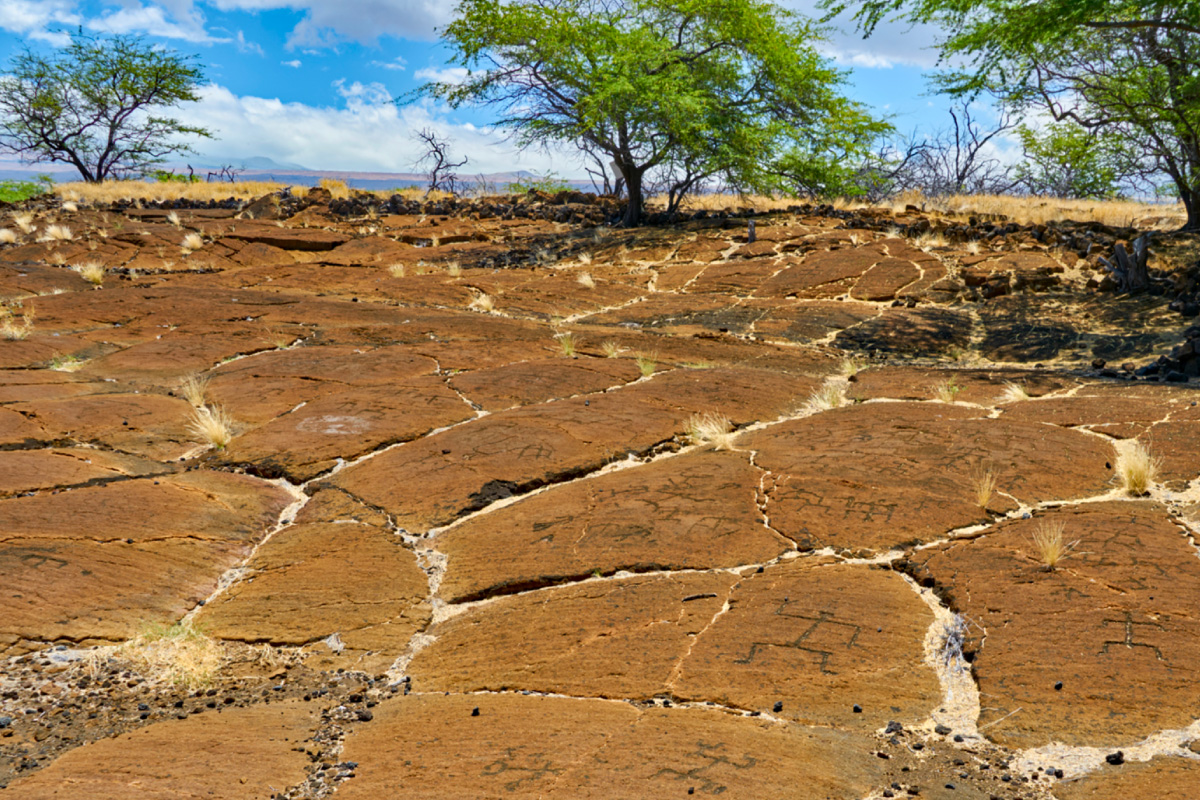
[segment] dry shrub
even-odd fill
[[[714,412],[705,412],[700,414],[693,414],[687,421],[686,432],[692,444],[697,445],[710,445],[719,450],[733,450],[733,425],[727,416]]]
[[[104,280],[106,272],[104,265],[98,262],[90,261],[72,267],[84,280],[96,286],[100,286]]]
[[[204,443],[218,450],[224,449],[231,441],[233,437],[233,421],[226,411],[217,406],[211,407],[200,406],[193,408],[190,426],[190,430],[194,437]]]
[[[154,680],[193,689],[211,684],[224,662],[222,650],[214,640],[190,624],[181,622],[171,626],[150,626],[142,633],[119,648],[116,655],[133,663],[141,673]]]

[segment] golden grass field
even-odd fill
[[[917,193],[905,193],[887,205],[898,214],[911,204],[927,212],[937,212],[954,217],[965,217],[973,214],[1002,215],[1021,224],[1037,224],[1068,219],[1124,227],[1131,226],[1168,229],[1180,226],[1186,220],[1182,204],[1154,204],[1131,201],[1106,201],[1012,196],[958,195],[941,198],[929,198]],[[99,184],[76,182],[57,184],[55,191],[63,200],[90,203],[109,203],[120,200],[137,200],[148,202],[182,199],[204,201],[230,198],[251,199],[286,188],[288,184],[263,181],[228,183],[154,183],[138,181],[112,181]],[[694,195],[685,202],[684,211],[752,208],[758,211],[782,210],[800,201],[794,198],[715,193]],[[323,178],[318,185],[329,190],[335,199],[348,197],[352,190],[344,181]],[[382,198],[398,193],[407,198],[422,198],[425,193],[418,186],[404,189],[366,192]],[[865,208],[871,205],[854,199],[836,198],[831,201],[835,207],[848,210]],[[292,185],[291,191],[302,198],[311,187]],[[650,197],[650,205],[664,206],[666,197]],[[444,193],[434,193],[433,198],[445,197]]]

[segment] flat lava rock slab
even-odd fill
[[[704,701],[750,710],[771,711],[777,701],[783,706],[773,715],[807,724],[866,731],[884,727],[890,720],[921,721],[942,701],[942,690],[933,670],[926,666],[922,642],[935,617],[902,576],[885,569],[794,560],[747,575],[730,591],[728,607],[694,642],[669,683],[673,695],[683,700]]]
[[[1131,800],[1135,798],[1153,798],[1157,800],[1194,800],[1200,796],[1200,762],[1194,759],[1159,757],[1143,763],[1127,762],[1118,766],[1105,765],[1098,770],[1078,780],[1058,784],[1053,792],[1058,800]]]
[[[605,390],[637,380],[642,375],[632,360],[609,358],[604,359],[563,358],[531,361],[465,373],[452,377],[448,383],[469,400],[489,412]]]
[[[452,603],[585,578],[595,572],[610,575],[619,570],[638,572],[723,567],[768,562],[792,548],[790,542],[766,527],[757,503],[760,472],[749,463],[749,454],[711,451],[692,453],[556,487],[479,517],[468,519],[434,538],[435,548],[448,556],[447,570],[438,590],[441,597]]]
[[[981,727],[1004,718],[987,728],[987,737],[1013,748],[1038,747],[1054,742],[1081,746],[1116,747],[1138,741],[1159,730],[1190,726],[1200,701],[1200,687],[1194,679],[1194,666],[1200,659],[1200,625],[1194,616],[1195,598],[1200,595],[1200,563],[1194,546],[1161,506],[1145,501],[1112,501],[1054,509],[1033,519],[1005,522],[981,538],[957,542],[913,556],[917,576],[930,579],[948,595],[953,607],[971,620],[977,652],[973,664],[982,699]],[[1031,537],[1046,522],[1064,525],[1063,542],[1078,542],[1068,557],[1052,572],[1045,571]]]
[[[564,798],[636,798],[672,796],[789,797],[798,800],[855,800],[870,793],[882,777],[881,761],[870,752],[870,739],[859,734],[781,723],[701,708],[640,708],[626,703],[601,700],[511,695],[447,696],[427,695],[391,700],[375,708],[375,720],[348,737],[342,757],[358,762],[356,777],[339,788],[338,795],[348,799],[389,797],[422,798],[541,797]]]
[[[414,555],[395,534],[370,525],[325,523],[292,526],[279,531],[260,547],[247,565],[247,579],[235,584],[203,609],[197,621],[206,632],[217,638],[291,645],[311,643],[337,633],[346,647],[357,650],[402,652],[414,632],[429,622],[428,582]]]
[[[595,581],[490,601],[465,610],[430,629],[435,641],[415,657],[409,669],[415,690],[460,692],[529,690],[573,695],[645,699],[660,695],[768,712],[780,701],[784,704],[776,716],[816,724],[869,731],[893,718],[922,719],[940,699],[940,687],[932,672],[923,667],[922,642],[933,615],[899,575],[879,570],[788,562],[742,578],[728,572],[686,572]]]
[[[183,399],[156,394],[107,393],[85,396],[14,403],[9,408],[20,413],[41,428],[40,438],[48,440],[72,440],[83,443],[98,443],[115,449],[158,460],[168,460],[179,457],[195,447],[189,427],[193,408]]]
[[[284,476],[295,482],[307,481],[334,467],[339,459],[350,460],[387,445],[414,440],[436,429],[474,418],[474,411],[440,378],[430,376],[388,385],[355,388],[321,397],[260,427],[235,437],[226,449],[212,456],[214,463],[250,465],[256,474],[273,477]]]
[[[1004,397],[1008,383],[1023,389],[1033,398],[1072,387],[1074,381],[1050,374],[1011,370],[964,370],[928,369],[898,367],[866,368],[857,373],[847,389],[847,394],[859,399],[929,400],[938,399],[938,388],[947,387],[957,401],[989,406],[1004,405],[1007,414],[1018,406],[1021,401],[1011,402]]]
[[[316,732],[318,709],[312,704],[286,702],[205,713],[180,720],[159,722],[119,736],[84,745],[66,753],[35,774],[11,783],[5,794],[29,800],[48,798],[88,798],[92,800],[126,800],[132,796],[149,800],[176,800],[221,797],[268,800],[287,788],[304,782],[309,761],[301,746]]]
[[[0,633],[28,640],[121,639],[135,634],[148,623],[173,622],[213,592],[222,573],[238,563],[292,499],[284,490],[254,478],[222,473],[193,472],[159,479],[130,479],[58,493],[0,499],[0,566],[6,579],[0,593]]]
[[[937,539],[953,530],[991,519],[976,501],[975,476],[990,467],[997,476],[997,491],[987,505],[991,511],[1016,508],[1005,492],[1026,503],[1099,495],[1108,490],[1112,448],[1094,436],[1048,426],[987,418],[981,409],[942,403],[874,402],[849,406],[781,424],[742,436],[738,446],[757,451],[755,463],[770,474],[765,483],[767,512],[773,527],[808,549],[827,547],[877,550]]]
[[[449,523],[459,516],[548,483],[585,474],[630,453],[642,453],[682,432],[691,413],[713,411],[727,414],[737,424],[777,416],[795,404],[796,395],[817,383],[810,378],[777,374],[755,369],[718,368],[709,370],[679,370],[614,391],[497,413],[392,450],[339,473],[329,481],[368,503],[388,510],[402,527],[422,530]]]
[[[970,348],[973,325],[970,315],[963,311],[943,308],[918,308],[887,308],[879,316],[836,334],[835,345],[844,349],[865,350],[920,356],[942,356],[954,351],[966,351]]]
[[[88,448],[52,448],[54,449],[0,451],[0,499],[28,492],[101,483],[124,478],[169,472],[171,468],[159,463],[117,453]]]

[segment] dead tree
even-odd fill
[[[424,154],[414,163],[418,167],[426,167],[426,177],[428,184],[425,196],[435,191],[443,191],[453,195],[458,195],[459,177],[455,170],[465,165],[469,159],[464,156],[461,161],[453,161],[450,152],[450,140],[439,136],[431,129],[426,128],[418,131],[415,137],[424,147]]]
[[[1126,249],[1123,244],[1118,242],[1114,248],[1114,257],[1112,261],[1101,257],[1100,262],[1116,281],[1119,293],[1134,292],[1148,288],[1150,281],[1148,271],[1149,243],[1151,234],[1146,231],[1132,242],[1132,256]]]

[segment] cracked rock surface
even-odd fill
[[[0,436],[0,797],[473,798],[708,796],[874,800],[897,797],[1056,800],[1195,797],[1199,794],[1200,402],[1189,368],[1196,338],[1164,294],[1113,295],[1090,252],[1128,238],[1126,230],[1018,226],[807,206],[756,218],[757,240],[747,241],[746,220],[723,215],[630,232],[596,225],[606,212],[596,199],[513,198],[500,205],[371,208],[314,190],[303,203],[179,211],[174,225],[164,209],[38,206],[32,230],[0,250]],[[1146,486],[1128,489],[1121,475],[1141,447],[1149,453]],[[88,260],[107,269],[98,287],[70,268]],[[72,240],[40,241],[50,221],[71,226]],[[947,230],[946,244],[903,233]],[[185,233],[201,235],[203,247],[181,250]]]

